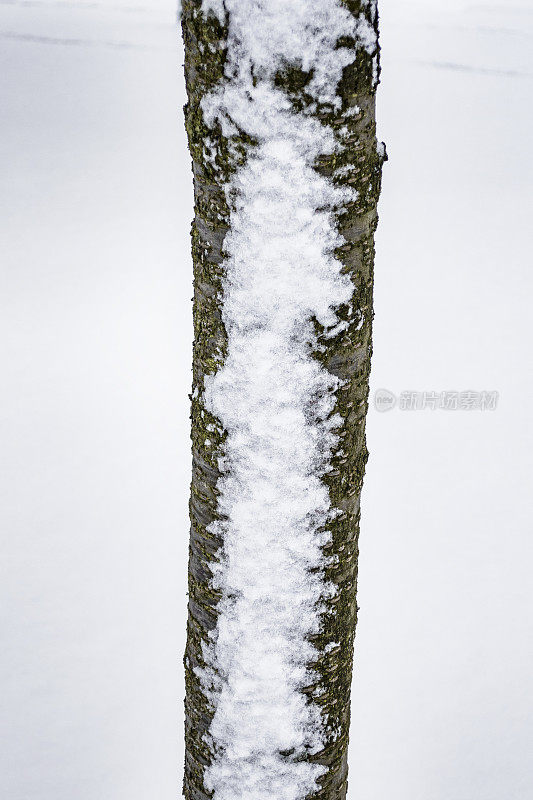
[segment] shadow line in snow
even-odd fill
[[[428,61],[411,61],[413,63],[442,70],[447,70],[467,73],[501,77],[530,77],[532,73],[510,70],[480,67],[452,62]]]
[[[66,38],[52,37],[28,34],[23,34],[7,31],[4,32],[0,31],[0,39],[33,43],[51,45],[57,45],[83,47],[103,47],[120,50],[164,51],[170,52],[174,52],[174,48],[154,45],[145,45],[131,42],[104,40],[95,40],[72,38]]]
[[[522,6],[514,6],[493,4],[479,3],[478,4],[474,4],[467,7],[467,12],[478,12],[478,11],[495,13],[507,16],[510,14],[522,14],[529,15],[533,14],[533,8],[530,8]]]
[[[431,23],[420,25],[422,29],[441,32],[449,31],[465,33],[475,35],[477,34],[509,37],[508,36],[523,38],[532,38],[533,32],[523,29],[486,25],[443,24]]]
[[[139,6],[124,6],[110,4],[103,2],[91,2],[91,0],[80,0],[77,2],[71,2],[60,0],[0,0],[0,6],[11,6],[21,8],[35,8],[48,7],[63,8],[81,10],[101,10],[125,13],[152,13],[153,9],[148,6],[137,5]]]

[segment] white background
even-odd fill
[[[188,397],[190,383],[192,270],[188,248],[193,193],[181,109],[185,99],[174,0],[92,2],[0,1],[1,315],[1,648],[0,797],[15,800],[172,800],[181,792],[183,672],[189,477]],[[375,341],[371,390],[498,390],[501,402],[494,412],[369,410],[369,462],[363,500],[358,628],[351,745],[350,800],[529,800],[533,797],[531,533],[531,240],[533,40],[533,0],[490,2],[381,0],[383,80],[379,96],[380,136],[388,145],[377,245]]]

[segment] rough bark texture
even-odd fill
[[[326,480],[333,505],[343,511],[330,525],[332,540],[326,555],[337,555],[336,566],[327,568],[326,577],[337,586],[336,596],[329,600],[321,634],[313,639],[321,655],[313,666],[319,681],[306,689],[325,708],[332,727],[341,732],[312,760],[328,767],[312,800],[345,800],[347,789],[347,751],[350,716],[350,690],[357,609],[356,592],[361,489],[367,456],[365,432],[371,352],[374,244],[383,155],[377,144],[375,120],[376,62],[361,48],[354,63],[346,68],[337,92],[342,99],[342,110],[322,109],[318,112],[328,124],[342,131],[345,148],[341,154],[324,156],[315,167],[330,178],[340,165],[353,165],[351,172],[336,180],[358,190],[358,197],[339,218],[339,228],[348,241],[336,253],[354,283],[353,308],[364,313],[364,323],[358,328],[358,314],[348,315],[348,307],[338,312],[341,318],[354,320],[348,329],[332,339],[318,337],[322,350],[315,355],[325,367],[345,382],[337,393],[337,409],[343,419],[339,445],[345,455],[334,457]],[[190,506],[191,516],[188,635],[185,662],[186,686],[186,745],[184,793],[187,800],[206,800],[210,795],[203,785],[203,773],[212,756],[204,739],[214,712],[203,692],[194,668],[203,666],[202,643],[216,625],[218,594],[210,588],[211,565],[222,542],[206,530],[217,517],[217,458],[223,453],[225,436],[219,421],[204,409],[201,402],[204,377],[216,371],[223,362],[226,348],[226,336],[221,317],[224,238],[228,229],[229,212],[220,177],[228,177],[245,160],[247,147],[254,144],[244,136],[230,149],[220,130],[206,128],[199,103],[223,76],[225,58],[225,29],[213,15],[202,16],[200,0],[184,0],[182,14],[187,95],[185,117],[194,175],[195,215],[192,227],[192,249],[194,268],[194,324],[192,418],[193,471]],[[305,94],[306,75],[294,67],[279,75],[278,84],[287,90],[297,108],[309,101]],[[216,144],[216,172],[204,156],[203,141],[207,134]],[[344,0],[347,7],[356,15],[371,13],[361,0]],[[324,653],[326,643],[339,642],[339,646]],[[356,106],[361,110],[356,115],[347,113]],[[240,145],[240,156],[235,154],[235,145]]]

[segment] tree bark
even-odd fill
[[[312,800],[345,800],[347,789],[347,758],[354,637],[357,617],[356,591],[361,489],[367,456],[365,433],[371,355],[374,242],[384,149],[376,140],[375,94],[379,78],[379,48],[371,52],[359,47],[351,64],[345,67],[336,92],[341,101],[338,108],[317,108],[317,116],[335,131],[342,142],[342,150],[319,157],[315,170],[337,184],[355,189],[358,195],[339,212],[336,223],[345,241],[334,253],[353,282],[352,309],[340,308],[337,315],[348,324],[337,336],[327,337],[317,324],[318,347],[313,354],[328,371],[342,380],[336,393],[335,412],[343,418],[339,437],[343,447],[331,457],[330,471],[324,477],[333,507],[341,511],[329,524],[331,539],[324,552],[329,558],[324,577],[336,587],[333,595],[325,600],[321,631],[310,637],[319,654],[313,665],[315,683],[301,690],[319,705],[328,722],[328,730],[334,731],[320,751],[305,757],[326,768]],[[191,402],[193,467],[190,506],[189,610],[185,662],[186,688],[186,742],[184,794],[188,800],[205,800],[213,795],[204,784],[205,769],[213,760],[213,750],[207,738],[215,709],[198,674],[205,667],[204,648],[217,625],[220,590],[213,587],[212,572],[225,541],[209,528],[219,517],[219,462],[227,435],[219,420],[206,408],[203,400],[204,378],[218,372],[227,353],[227,335],[223,322],[225,259],[224,242],[230,226],[230,209],[224,187],[255,145],[243,131],[229,142],[218,124],[207,125],[201,103],[223,78],[227,55],[228,18],[224,24],[213,14],[203,12],[201,0],[182,0],[182,26],[185,49],[185,74],[188,99],[185,116],[194,180],[195,213],[192,228],[192,250],[194,269],[194,304],[193,387]],[[286,91],[297,108],[309,102],[305,92],[306,74],[296,65],[285,65],[277,77],[277,84]],[[350,12],[377,30],[376,6],[367,0],[343,0]],[[207,158],[205,140],[216,143],[216,154]]]

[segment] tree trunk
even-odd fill
[[[194,324],[192,418],[193,471],[190,508],[189,614],[186,656],[186,745],[184,795],[190,800],[262,800],[345,799],[347,788],[347,756],[354,635],[357,615],[356,592],[360,498],[367,453],[365,435],[371,351],[374,242],[384,149],[376,140],[375,93],[379,77],[376,0],[182,0],[182,21],[188,101],[184,111],[194,174],[195,215],[191,233],[194,274]]]

